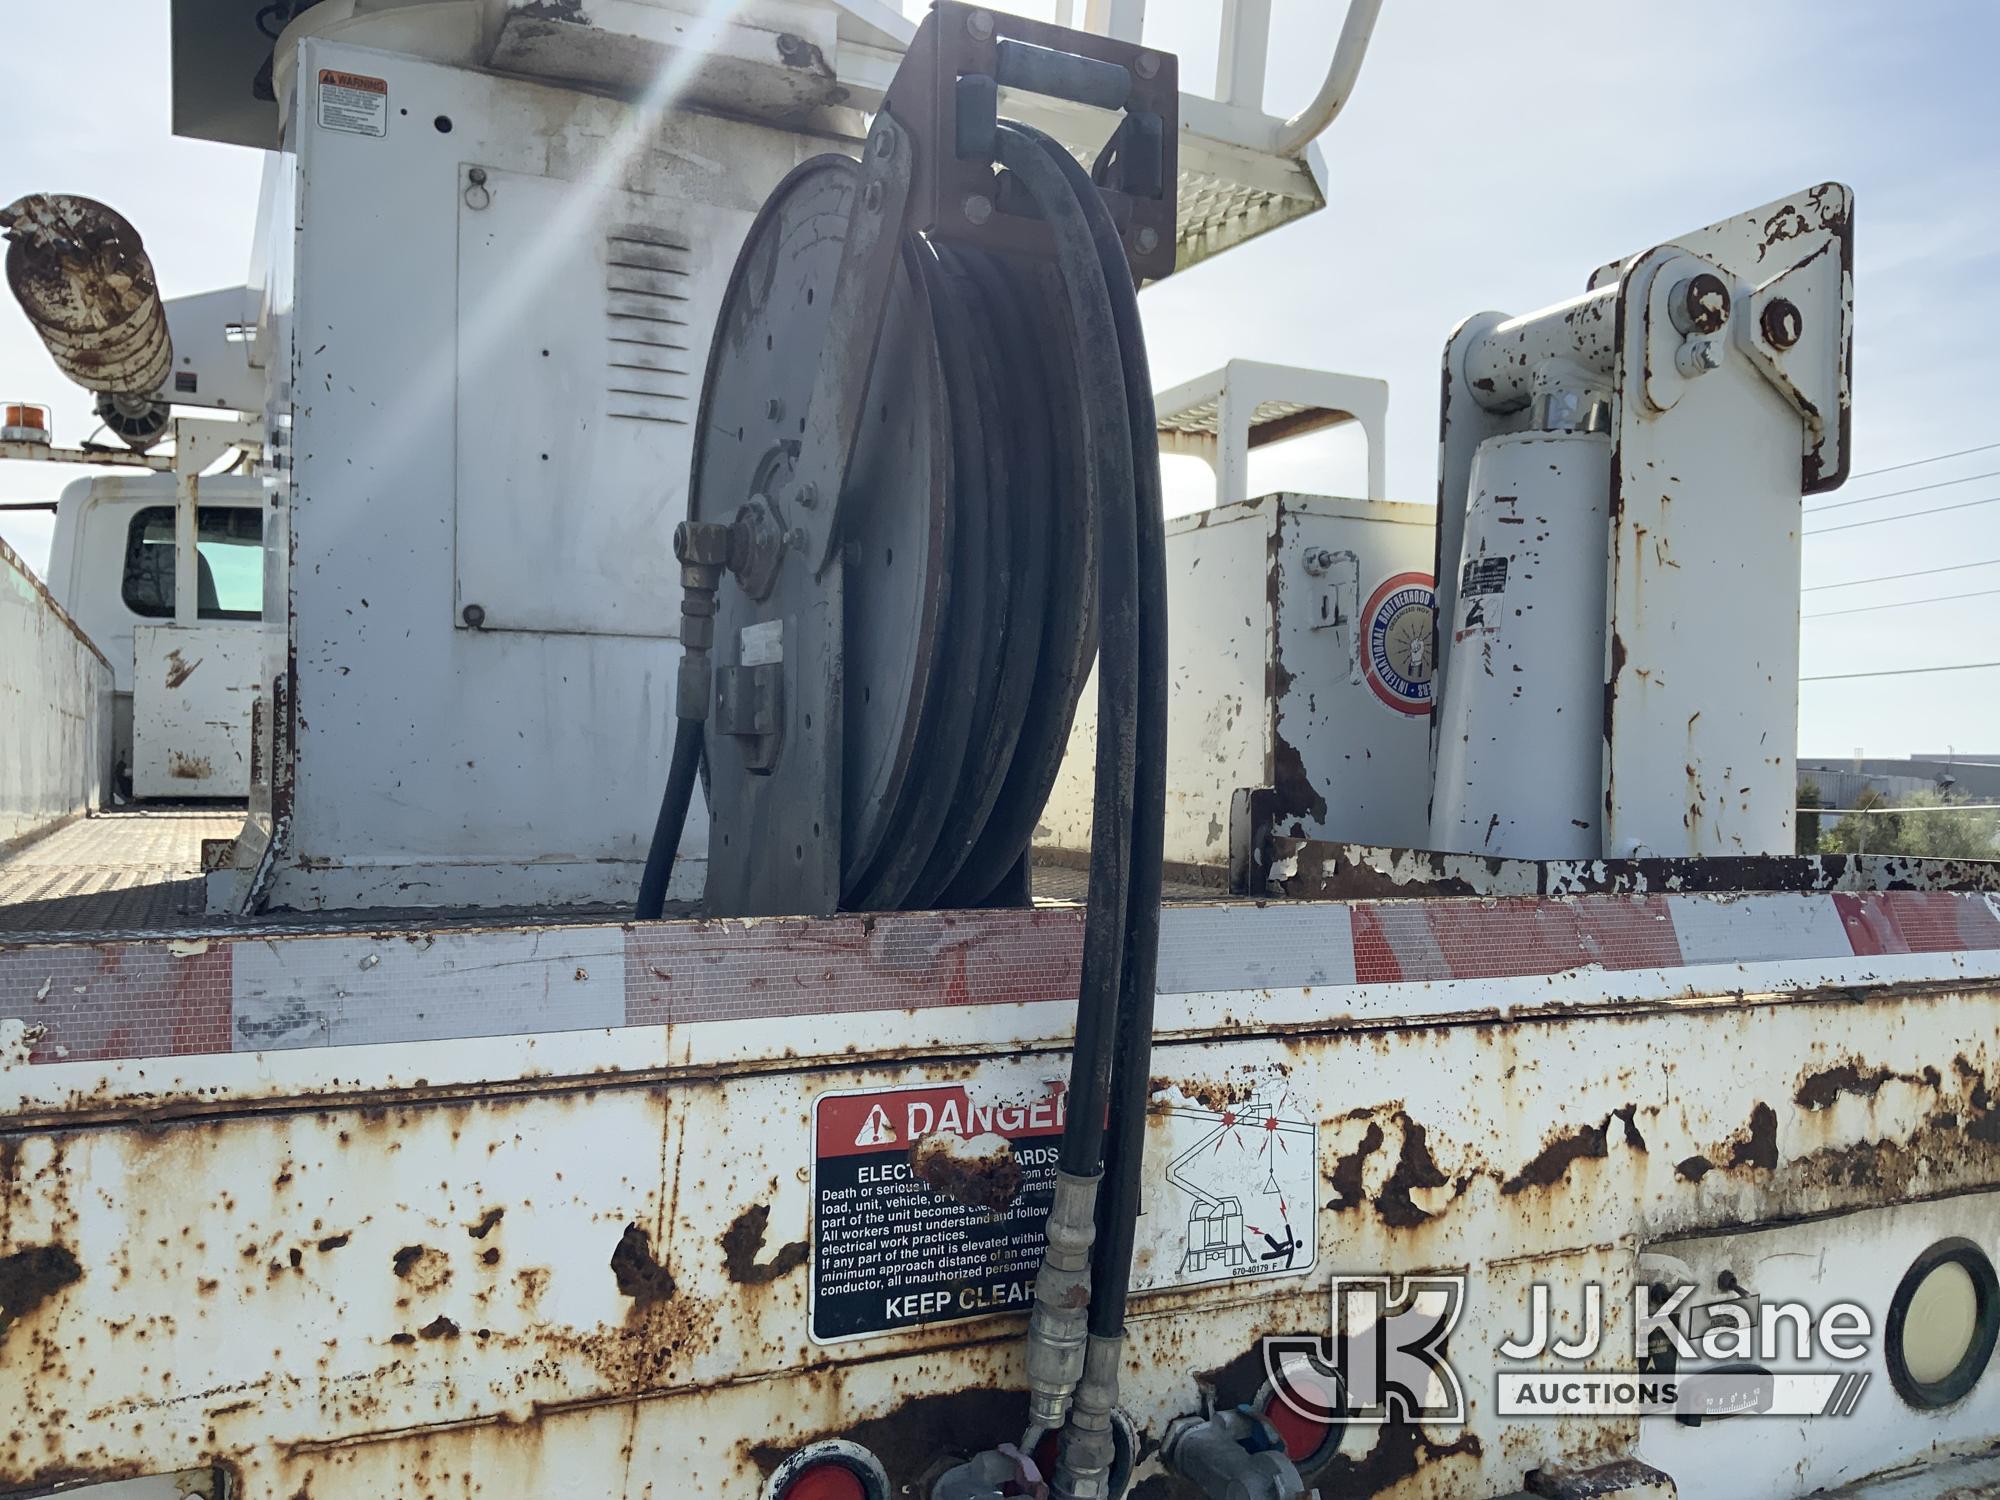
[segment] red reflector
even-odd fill
[[[867,1490],[860,1476],[843,1464],[828,1460],[803,1471],[787,1484],[778,1500],[868,1500]]]
[[[1301,1467],[1322,1454],[1330,1441],[1337,1441],[1342,1426],[1339,1420],[1340,1388],[1338,1381],[1307,1366],[1293,1365],[1287,1373],[1289,1402],[1274,1392],[1265,1402],[1263,1414],[1277,1431],[1288,1458]]]
[[[1281,1401],[1273,1400],[1265,1414],[1281,1438],[1287,1456],[1295,1465],[1313,1457],[1325,1442],[1330,1430],[1330,1424],[1320,1419],[1299,1413]]]

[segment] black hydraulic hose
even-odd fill
[[[1104,268],[1079,193],[1044,146],[1047,138],[1004,120],[998,126],[999,159],[1018,177],[1053,233],[1071,325],[1069,331],[1081,395],[1089,498],[1101,519],[1099,563],[1099,692],[1091,857],[1076,1031],[1059,1168],[1075,1178],[1096,1176],[1102,1161],[1117,1011],[1127,944],[1127,908],[1132,869],[1132,816],[1136,760],[1139,648],[1138,543],[1130,509],[1135,488],[1134,454],[1117,326]]]
[[[672,750],[670,769],[634,912],[637,920],[656,920],[662,916],[670,878],[683,831],[701,761],[704,737],[701,723],[681,718],[677,724]]]
[[[1162,880],[1169,680],[1163,499],[1158,461],[1156,412],[1136,293],[1117,227],[1081,166],[1053,140],[1043,142],[1078,194],[1103,265],[1117,331],[1134,453],[1139,610],[1138,701],[1130,878],[1104,1165],[1105,1184],[1099,1195],[1093,1255],[1090,1333],[1103,1339],[1121,1335],[1128,1298],[1140,1194],[1154,1017]]]

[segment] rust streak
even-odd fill
[[[29,1315],[42,1304],[82,1278],[82,1269],[74,1254],[63,1245],[48,1245],[27,1248],[0,1258],[0,1340],[14,1323]]]
[[[1732,1167],[1748,1166],[1756,1169],[1774,1170],[1778,1162],[1776,1135],[1777,1122],[1775,1112],[1768,1104],[1759,1102],[1754,1108],[1745,1132],[1732,1144],[1730,1163]]]
[[[1403,1136],[1398,1164],[1376,1197],[1376,1209],[1382,1220],[1392,1228],[1409,1229],[1425,1223],[1435,1216],[1414,1202],[1412,1191],[1433,1189],[1445,1186],[1449,1180],[1438,1167],[1429,1149],[1426,1129],[1400,1112],[1397,1117]]]
[[[1020,1193],[1025,1178],[1008,1142],[995,1136],[996,1146],[989,1154],[969,1155],[955,1138],[934,1135],[921,1138],[912,1149],[911,1165],[914,1176],[936,1193],[970,1207],[997,1210],[1007,1208]]]
[[[186,662],[179,648],[169,650],[166,660],[165,687],[170,690],[180,688],[202,664],[205,658],[197,658],[192,662]]]
[[[642,1307],[664,1301],[675,1294],[676,1284],[670,1272],[654,1255],[649,1233],[635,1222],[626,1227],[609,1261],[620,1292]]]
[[[477,1222],[466,1227],[468,1235],[475,1240],[483,1239],[499,1224],[505,1213],[504,1207],[496,1206],[486,1211]]]
[[[768,1262],[759,1262],[758,1257],[765,1245],[770,1210],[768,1205],[756,1204],[740,1214],[719,1240],[725,1254],[725,1268],[731,1281],[744,1285],[766,1285],[802,1266],[808,1258],[808,1247],[804,1240],[783,1245]]]
[[[1379,1123],[1371,1121],[1356,1148],[1338,1158],[1329,1175],[1329,1181],[1337,1196],[1326,1205],[1329,1210],[1339,1212],[1358,1207],[1364,1201],[1365,1191],[1363,1178],[1366,1162],[1383,1144],[1384,1134]]]
[[[1802,1108],[1817,1111],[1829,1108],[1843,1094],[1872,1099],[1883,1086],[1901,1076],[1886,1068],[1865,1069],[1854,1060],[1807,1075],[1795,1095],[1795,1102]]]

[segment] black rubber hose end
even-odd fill
[[[662,916],[671,874],[683,832],[702,755],[704,734],[699,723],[689,720],[678,720],[673,744],[670,769],[634,912],[637,920],[657,920]]]

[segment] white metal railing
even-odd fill
[[[1382,0],[1350,0],[1329,69],[1314,99],[1302,111],[1283,121],[1271,121],[1264,146],[1274,155],[1295,157],[1332,124],[1353,94],[1381,8]],[[1213,97],[1219,103],[1263,115],[1271,26],[1271,0],[1222,0],[1218,65]],[[1141,41],[1148,0],[1084,0],[1083,30],[1135,43]],[[1055,20],[1063,26],[1076,25],[1076,0],[1057,0]]]

